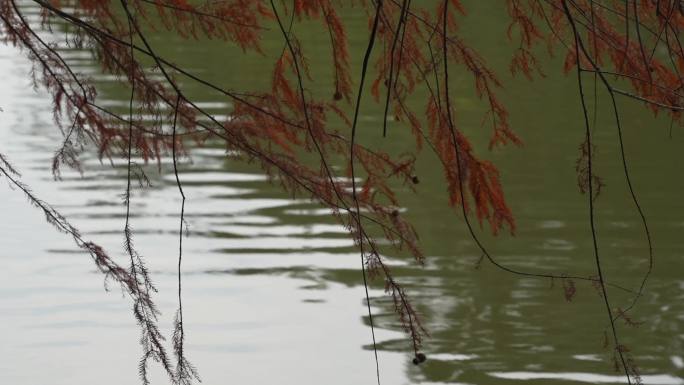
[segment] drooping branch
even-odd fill
[[[608,316],[614,344],[614,350],[619,357],[628,384],[632,383],[630,371],[624,356],[625,349],[620,343],[606,286],[599,250],[595,219],[595,213],[594,202],[595,198],[594,189],[596,189],[593,167],[594,158],[593,157],[594,149],[593,149],[591,128],[589,120],[588,110],[586,105],[581,67],[580,50],[587,60],[591,60],[584,47],[577,30],[572,14],[567,5],[566,0],[562,0],[562,5],[568,21],[572,29],[574,37],[574,48],[577,53],[575,57],[576,63],[576,71],[580,102],[582,110],[582,115],[584,119],[587,171],[586,182],[589,220],[593,250],[600,288]],[[641,382],[638,378],[638,373],[631,373],[637,375],[637,382]]]

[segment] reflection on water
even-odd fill
[[[186,213],[190,235],[184,243],[184,306],[188,357],[198,366],[205,383],[285,384],[332,384],[373,383],[375,370],[357,253],[342,227],[332,221],[329,212],[302,199],[293,200],[279,192],[257,169],[237,163],[223,149],[193,149],[180,174],[187,198]],[[621,383],[622,377],[612,371],[611,356],[602,348],[605,317],[600,299],[589,285],[581,285],[573,303],[564,303],[561,283],[511,276],[485,264],[475,269],[479,257],[456,216],[444,210],[439,173],[427,166],[421,172],[421,187],[407,215],[417,224],[428,258],[424,267],[417,267],[400,255],[385,256],[413,298],[432,336],[426,342],[427,363],[419,368],[411,364],[408,343],[392,310],[391,300],[378,285],[371,290],[384,384],[512,384]],[[104,385],[137,383],[138,333],[127,301],[114,286],[107,295],[89,258],[47,224],[19,193],[3,186],[0,210],[6,219],[1,222],[0,323],[4,326],[0,348],[0,379],[3,384],[77,384],[95,381]],[[502,263],[529,270],[592,275],[583,198],[574,189],[573,163],[579,136],[573,135],[571,122],[548,133],[541,127],[557,110],[527,120],[522,136],[529,139],[526,149],[491,155],[501,162],[508,194],[518,218],[517,237],[485,238]],[[60,138],[53,126],[48,99],[28,86],[29,63],[12,48],[0,47],[0,73],[4,88],[0,98],[0,150],[14,162],[36,193],[56,206],[88,237],[108,248],[126,265],[122,248],[124,171],[116,158],[113,167],[87,152],[83,154],[84,176],[65,170],[62,181],[54,182],[49,169],[53,152]],[[656,242],[657,268],[633,317],[644,322],[638,329],[619,326],[647,384],[684,384],[684,287],[681,231],[684,206],[677,198],[683,184],[680,179],[662,182],[660,176],[680,170],[670,162],[682,144],[650,133],[634,166]],[[164,314],[160,324],[168,336],[175,307],[176,232],[180,201],[168,159],[161,159],[159,172],[154,164],[149,169],[152,187],[135,190],[132,199],[134,241],[144,256],[160,293],[155,297]],[[608,127],[603,137],[607,191],[599,202],[599,234],[611,280],[633,287],[645,267],[643,243],[636,217],[623,192],[621,176],[609,159],[614,152]],[[78,69],[105,84],[113,79],[98,74],[88,55],[73,50],[65,55]],[[207,99],[202,107],[223,115],[230,104]],[[125,102],[111,93],[107,106],[125,108]],[[630,297],[614,291],[614,303],[626,304]],[[639,124],[625,135],[636,146]],[[524,112],[526,100],[519,97],[513,105]],[[158,372],[154,384],[165,381]]]
[[[518,380],[567,380],[575,382],[598,384],[607,383],[611,384],[624,382],[624,377],[615,375],[601,375],[589,373],[546,373],[524,372],[511,372],[501,373],[495,372],[490,375],[498,378]],[[680,378],[668,375],[645,375],[641,377],[645,384],[679,385],[684,384],[684,380]]]

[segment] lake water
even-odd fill
[[[256,168],[235,162],[220,147],[194,148],[179,173],[188,199],[185,210],[191,235],[184,241],[184,315],[188,357],[198,368],[205,384],[375,384],[375,367],[358,254],[344,229],[316,204],[287,197]],[[410,347],[393,313],[391,300],[376,281],[370,291],[378,342],[381,377],[383,384],[527,384],[622,383],[625,378],[613,370],[610,352],[602,347],[607,322],[602,300],[589,284],[577,283],[578,293],[571,303],[565,301],[560,282],[513,276],[485,263],[475,270],[479,254],[466,232],[457,211],[446,209],[444,185],[434,159],[425,153],[417,171],[421,181],[416,194],[406,193],[407,216],[418,228],[427,258],[424,268],[402,255],[385,256],[418,308],[431,335],[424,343],[428,361],[419,367],[412,365]],[[19,192],[0,184],[0,326],[0,384],[136,384],[140,346],[130,303],[116,287],[107,293],[88,255],[79,251],[68,237],[56,232]],[[506,87],[502,94],[525,145],[484,154],[501,166],[504,187],[518,224],[516,235],[488,236],[486,227],[480,232],[493,255],[507,266],[533,271],[587,276],[595,274],[585,197],[578,192],[574,167],[583,134],[575,83],[559,75],[559,64],[551,60],[548,78],[532,82],[506,77],[505,13],[492,3],[470,1],[473,14],[492,15],[481,25],[465,19],[463,29],[488,60],[503,71]],[[646,291],[632,315],[641,325],[635,329],[618,322],[619,332],[641,370],[645,384],[684,384],[684,194],[683,165],[684,131],[675,126],[670,137],[669,122],[646,115],[636,103],[624,102],[625,142],[635,185],[652,230],[656,260]],[[0,45],[0,151],[11,160],[37,195],[55,206],[88,237],[111,251],[122,265],[128,264],[123,249],[125,170],[121,161],[102,164],[92,152],[83,153],[84,176],[65,170],[62,181],[54,181],[49,166],[61,137],[53,123],[49,98],[29,83],[30,62],[16,49]],[[598,172],[607,184],[597,203],[598,233],[608,281],[636,289],[647,266],[647,249],[639,218],[630,200],[621,170],[615,129],[607,112],[597,116]],[[161,168],[148,167],[152,187],[134,190],[132,224],[136,246],[147,261],[159,293],[154,297],[163,313],[160,326],[170,336],[176,303],[176,264],[179,197],[168,159],[162,159]],[[263,73],[273,62],[220,49],[217,42],[183,46],[157,35],[152,43],[194,72],[241,90],[265,84]],[[112,79],[101,75],[87,53],[67,50],[63,54],[80,72],[91,75],[101,86],[101,102],[123,109],[128,100]],[[362,142],[400,152],[406,144],[407,133],[391,131],[389,139],[382,139],[377,124],[381,107],[369,105],[362,116]],[[484,107],[466,91],[457,94],[459,120],[476,142],[485,140],[487,128],[478,124]],[[231,108],[230,102],[189,83],[185,86],[211,111],[225,115]],[[365,18],[351,10],[352,43],[362,47],[365,37]],[[609,293],[615,306],[626,307],[632,297],[614,289]],[[327,48],[324,37],[306,36],[314,52]],[[457,73],[458,91],[470,88],[470,79]],[[153,384],[167,383],[164,374],[154,368]],[[351,66],[358,69],[358,51]],[[312,84],[314,92],[328,85]],[[209,51],[211,59],[197,59]],[[280,40],[265,43],[279,47]]]

